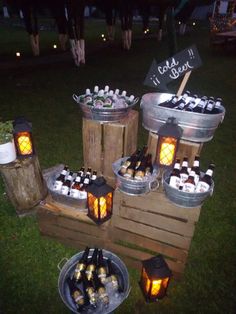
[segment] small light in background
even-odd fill
[[[21,53],[20,52],[16,52],[16,56],[17,58],[21,57]]]
[[[180,25],[181,23],[179,20],[178,24]]]
[[[194,21],[192,25],[195,26],[196,26],[196,23]]]
[[[53,44],[53,48],[56,49],[57,49],[57,45],[55,44]]]
[[[107,40],[104,34],[101,34],[101,37],[104,42]]]

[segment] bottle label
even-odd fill
[[[143,177],[144,179],[145,173],[143,171],[137,171],[135,174],[134,178],[137,180],[141,180],[139,181],[143,180]]]
[[[71,197],[79,199],[80,197],[80,191],[76,189],[71,189],[70,191],[70,195]]]
[[[184,192],[193,193],[195,192],[195,185],[191,183],[188,182],[184,184],[183,187],[182,191]]]
[[[97,175],[93,174],[91,178],[92,182],[93,181],[97,178]]]
[[[209,169],[206,171],[206,175],[212,176],[213,174],[213,170]]]
[[[85,178],[84,180],[84,184],[89,184],[90,181],[89,178]]]
[[[196,187],[199,181],[199,175],[195,173],[194,178],[195,185]]]
[[[67,175],[67,172],[64,168],[61,172],[62,175]]]
[[[210,187],[208,183],[207,185],[207,183],[203,181],[199,181],[197,186],[196,188],[196,192],[199,193],[203,193],[208,191]]]
[[[62,187],[63,182],[61,181],[55,181],[54,185],[53,186],[53,190],[56,191],[60,191]]]
[[[77,176],[75,180],[75,182],[79,182],[77,183],[81,182],[81,176]]]
[[[75,293],[74,294],[74,301],[77,303],[82,303],[80,302],[78,301],[82,301],[82,299],[84,299],[83,295],[78,293],[79,292]]]
[[[184,182],[188,179],[188,174],[186,173],[180,173],[180,178],[181,182],[185,183]]]
[[[80,191],[79,198],[82,199],[87,199],[87,192],[85,191]]]
[[[175,176],[171,176],[170,178],[169,185],[174,188],[178,189],[180,184],[180,178]]]
[[[69,187],[64,185],[65,186],[62,186],[61,190],[61,194],[66,195],[68,195],[69,189]]]

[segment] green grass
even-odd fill
[[[54,31],[44,31],[40,33],[42,55],[38,58],[32,58],[26,32],[22,28],[9,25],[1,26],[0,35],[1,48],[0,57],[1,74],[0,79],[0,115],[3,120],[13,119],[18,115],[24,115],[32,121],[35,145],[42,169],[48,168],[58,163],[66,163],[74,170],[82,165],[82,151],[81,112],[72,99],[72,93],[80,94],[88,87],[109,85],[114,88],[126,89],[129,93],[140,97],[144,94],[153,90],[143,85],[144,78],[154,57],[160,62],[168,57],[169,53],[166,38],[159,44],[154,37],[144,40],[141,36],[141,27],[136,24],[132,51],[123,52],[120,47],[120,32],[117,30],[117,37],[113,46],[101,43],[100,34],[105,31],[105,25],[100,21],[88,21],[86,30],[87,36],[87,63],[85,67],[75,68],[68,52],[64,54],[61,62],[55,60],[61,54],[52,52],[51,44],[58,39]],[[235,196],[236,186],[235,174],[236,148],[236,112],[235,89],[236,74],[235,59],[235,47],[222,48],[209,46],[208,25],[201,24],[189,34],[178,39],[178,46],[180,50],[196,44],[203,62],[202,66],[191,74],[187,88],[195,94],[222,97],[227,112],[224,121],[218,128],[212,141],[204,144],[201,156],[201,166],[204,171],[212,160],[216,165],[214,178],[215,186],[214,195],[204,203],[191,246],[189,257],[184,276],[181,282],[172,281],[167,298],[155,304],[145,304],[144,300],[138,285],[139,275],[135,270],[129,269],[132,290],[129,297],[115,313],[235,313],[236,307],[235,283],[236,271],[235,267],[236,253],[236,200]],[[18,218],[13,207],[5,197],[3,181],[0,182],[0,313],[15,313],[20,314],[47,313],[52,314],[69,313],[60,299],[57,288],[58,271],[57,264],[64,257],[70,258],[77,251],[50,240],[46,240],[40,236],[36,219],[32,217]],[[147,142],[147,132],[142,128],[140,116],[139,133],[139,146]],[[171,82],[168,87],[171,92],[176,92],[180,82]],[[14,55],[17,48],[22,51],[22,61],[16,61]]]

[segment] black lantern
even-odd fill
[[[147,302],[152,302],[157,301],[165,296],[172,273],[164,259],[162,255],[158,255],[142,262],[142,269],[140,282],[140,286],[145,298]]]
[[[110,218],[112,214],[113,202],[113,193],[114,189],[110,186],[106,184],[106,180],[102,177],[98,177],[87,189],[87,199],[88,215],[95,223],[100,224],[104,222]]]
[[[183,132],[182,128],[178,126],[176,122],[174,117],[169,117],[164,125],[162,125],[157,133],[158,135],[158,140],[156,156],[156,162],[159,166],[166,167],[172,167],[174,164],[176,157],[176,153],[178,149],[179,141],[181,137]]]
[[[28,121],[23,117],[19,117],[14,120],[13,124],[14,132],[13,130],[15,144],[17,153],[17,157],[21,158],[33,156],[35,153],[32,136],[32,126],[30,122]]]

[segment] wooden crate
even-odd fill
[[[178,159],[179,157],[182,162],[182,159],[186,156],[187,156],[189,160],[189,164],[192,165],[195,157],[196,155],[200,155],[201,150],[203,145],[202,143],[192,142],[184,140],[180,140],[179,147],[176,156]],[[153,159],[155,158],[156,154],[157,145],[158,139],[158,135],[154,133],[150,132],[149,131],[148,142],[148,152],[152,153]]]
[[[97,246],[111,251],[121,257],[127,265],[141,269],[141,261],[149,258],[160,253],[165,257],[167,262],[175,277],[178,278],[183,274],[192,238],[194,233],[195,225],[198,220],[200,213],[200,207],[194,208],[185,208],[177,207],[167,200],[161,188],[160,191],[152,192],[143,196],[132,196],[126,195],[116,190],[114,196],[113,216],[110,220],[99,226],[87,217],[86,211],[79,211],[73,208],[57,203],[49,198],[47,198],[46,203],[39,206],[37,213],[39,227],[42,234],[56,239],[63,243],[82,250],[86,245],[93,247]]]
[[[118,159],[131,154],[136,150],[137,146],[138,122],[138,112],[132,109],[125,118],[118,123],[100,123],[100,122],[83,118],[83,148],[84,164],[86,168],[90,166],[92,169],[97,170],[99,174],[103,174],[107,178],[114,178],[112,167],[112,163]]]

